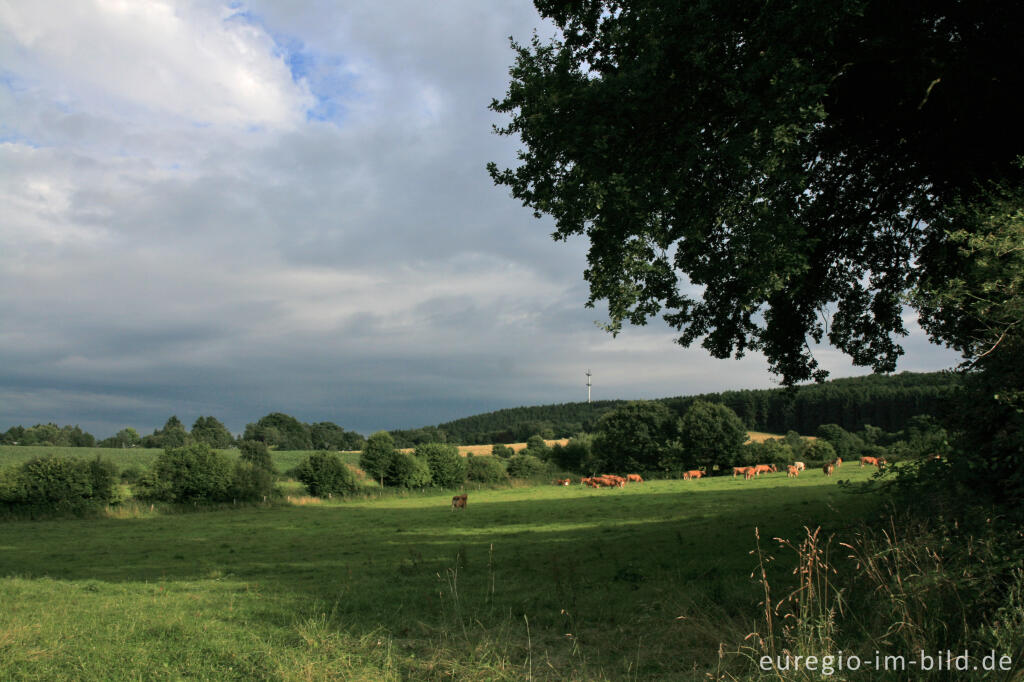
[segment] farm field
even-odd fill
[[[805,525],[842,533],[880,505],[873,496],[851,494],[813,470],[793,481],[780,473],[749,481],[724,477],[693,481],[654,481],[618,489],[542,486],[470,492],[468,509],[452,513],[449,491],[325,503],[163,515],[144,511],[131,518],[3,522],[0,532],[0,679],[454,679],[702,679],[720,669],[749,670],[749,662],[741,656],[719,657],[719,646],[734,652],[756,628],[763,587],[749,576],[756,567],[754,528],[759,527],[762,547],[781,557],[768,567],[774,590],[784,592],[796,559],[779,552],[773,536],[800,539]],[[839,477],[866,481],[872,471],[844,466]]]

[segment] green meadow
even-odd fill
[[[842,535],[880,505],[873,496],[848,493],[817,471],[809,471],[794,481],[779,473],[752,481],[727,477],[692,481],[654,481],[618,489],[542,486],[470,491],[468,509],[452,512],[449,491],[353,500],[174,513],[143,507],[117,518],[0,522],[0,679],[531,679],[706,679],[706,674],[744,676],[753,670],[749,657],[737,652],[763,619],[763,586],[756,578],[755,527],[764,548],[779,556],[766,568],[774,590],[785,591],[796,562],[771,537],[801,539],[806,525]],[[866,481],[871,471],[844,466],[841,477]]]

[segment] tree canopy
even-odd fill
[[[906,294],[920,284],[942,283],[964,258],[980,222],[958,221],[958,206],[973,206],[996,187],[1020,186],[1024,112],[1021,34],[1024,29],[1024,4],[989,0],[945,0],[892,3],[879,0],[797,0],[788,4],[692,1],[536,0],[537,9],[560,28],[560,38],[513,45],[516,55],[508,92],[490,108],[512,119],[496,132],[521,138],[518,168],[488,167],[493,179],[536,212],[554,217],[556,240],[585,234],[590,244],[585,277],[591,287],[588,305],[607,300],[610,331],[660,315],[679,332],[684,347],[698,341],[716,358],[760,350],[786,384],[825,376],[811,353],[811,344],[826,338],[859,364],[890,372],[897,362]],[[922,314],[945,313],[928,328],[938,340],[972,351],[944,298],[915,302]]]

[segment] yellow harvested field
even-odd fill
[[[459,454],[463,456],[471,453],[475,456],[482,455],[492,455],[492,445],[470,445],[468,446],[458,446]],[[545,440],[545,443],[550,447],[556,444],[564,446],[569,442],[568,438],[553,440]],[[514,443],[506,445],[517,452],[525,449],[527,444],[523,443]],[[403,452],[413,452],[414,448],[407,448],[400,450]]]
[[[784,438],[784,435],[759,432],[748,431],[748,437],[747,442],[754,442],[761,443],[771,439],[780,439]],[[818,438],[811,436],[803,436],[803,438],[813,441]]]

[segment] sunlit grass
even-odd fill
[[[545,486],[469,491],[468,508],[451,512],[449,491],[179,513],[144,505],[108,518],[2,523],[0,531],[0,679],[220,678],[341,679],[592,679],[699,678],[719,665],[718,644],[736,644],[750,629],[758,612],[758,587],[750,578],[754,526],[765,536],[796,536],[804,523],[840,528],[859,519],[875,500],[845,493],[818,472],[792,480],[779,474],[748,481],[730,478],[650,482],[621,489]],[[843,475],[865,480],[871,472],[843,469]]]

